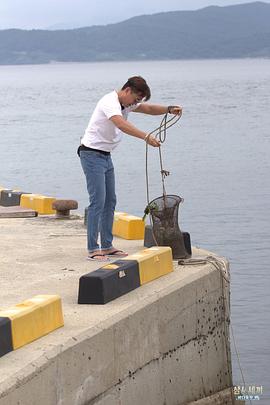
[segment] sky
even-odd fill
[[[251,0],[0,0],[0,29],[14,28],[31,29],[48,29],[71,28],[95,25],[102,25],[121,21],[137,15],[157,13],[157,12],[179,10],[194,10],[212,5],[225,6],[251,2]],[[269,4],[270,0],[263,0]]]

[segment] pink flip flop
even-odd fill
[[[100,253],[96,253],[94,254],[89,254],[89,257],[88,255],[87,260],[101,262],[105,262],[109,261],[109,258],[105,255]],[[101,258],[97,259],[99,258],[96,257],[103,257]]]
[[[114,251],[106,254],[106,256],[123,257],[129,256],[127,255],[129,254],[121,250],[115,249]]]

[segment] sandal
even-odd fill
[[[94,261],[102,262],[106,262],[109,261],[109,257],[108,259],[107,255],[99,253],[95,253],[93,254],[89,254],[89,257],[88,255],[87,260]],[[99,257],[101,258],[98,258]]]
[[[124,257],[128,256],[128,253],[127,253],[122,250],[115,249],[114,251],[106,254],[106,256],[122,257]]]

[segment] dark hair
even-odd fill
[[[140,76],[134,76],[130,78],[129,78],[122,88],[122,90],[123,90],[129,87],[133,91],[145,99],[145,101],[149,100],[151,96],[151,92],[149,87],[144,79]]]

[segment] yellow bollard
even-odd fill
[[[144,234],[145,224],[143,220],[139,217],[131,215],[121,212],[115,212],[114,218],[113,229],[113,234],[124,239],[135,240],[144,239]]]
[[[37,194],[23,194],[21,195],[21,199],[20,206],[21,206],[25,208],[29,208],[34,210],[38,212],[38,214],[42,214],[46,215],[51,214],[55,214],[56,211],[52,208],[52,203],[57,199],[53,197],[49,197]]]
[[[0,318],[10,318],[11,324],[12,346],[14,350],[27,344],[39,338],[64,325],[61,302],[60,296],[54,295],[38,295],[30,299],[22,302],[8,309],[0,311]]]
[[[123,260],[135,260],[138,262],[139,266],[140,284],[142,285],[162,276],[167,274],[173,271],[173,264],[172,251],[170,247],[164,247],[157,246],[145,249],[122,259]]]

